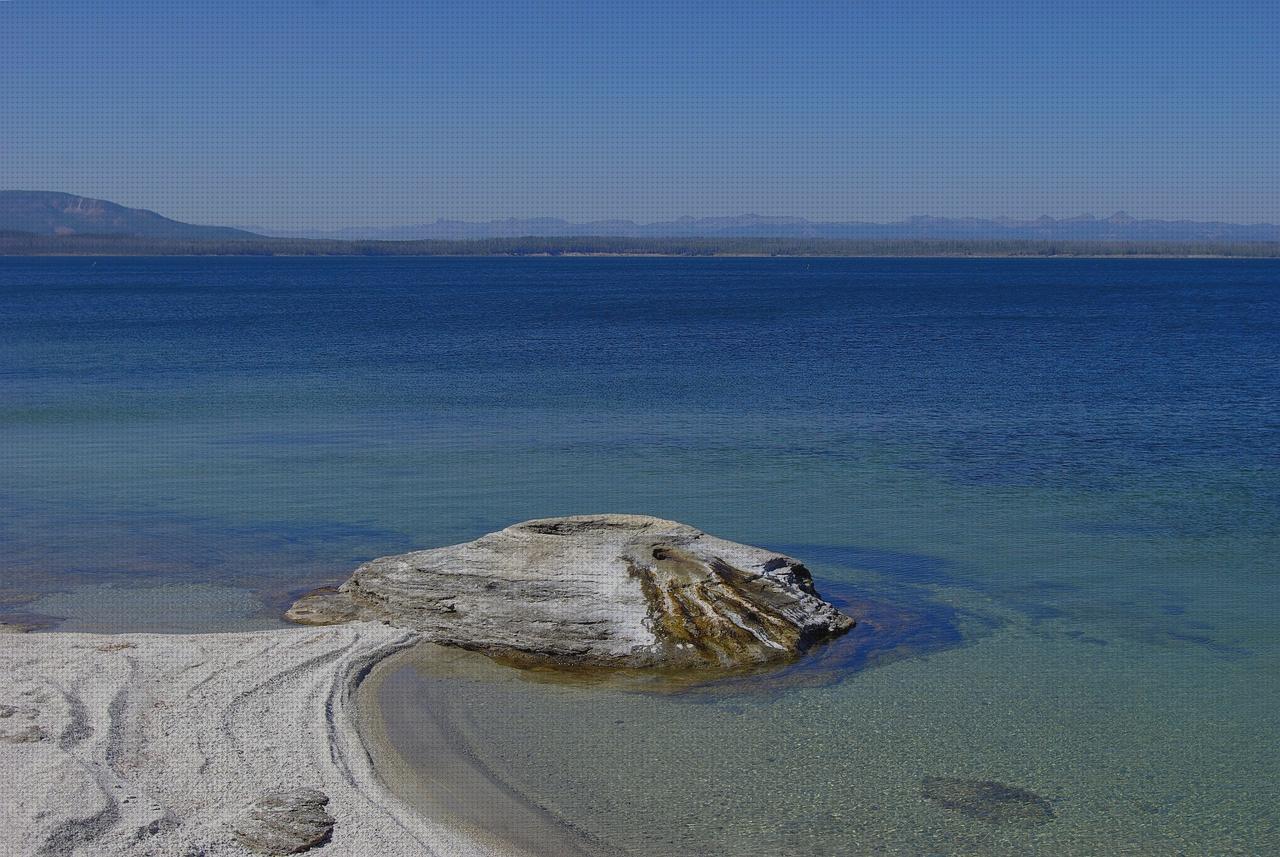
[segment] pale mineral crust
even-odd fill
[[[733,668],[791,660],[813,645],[847,632],[855,622],[819,596],[803,563],[782,554],[717,538],[684,524],[645,516],[609,514],[540,519],[517,524],[467,543],[376,559],[361,566],[341,588],[317,591],[297,601],[285,616],[303,624],[334,624],[357,620],[375,620],[419,631],[429,640],[499,655],[571,665]]]
[[[252,857],[263,854],[310,853],[339,856],[416,857],[434,854],[485,857],[510,853],[476,842],[471,833],[446,822],[416,815],[383,786],[358,725],[355,694],[362,679],[382,660],[419,642],[412,631],[359,623],[327,628],[305,628],[236,634],[111,636],[65,633],[0,636],[0,767],[6,782],[0,789],[0,854],[28,857]]]

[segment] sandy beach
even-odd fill
[[[262,796],[303,788],[323,793],[333,829],[308,853],[339,855],[443,855],[508,857],[519,851],[411,809],[386,788],[373,766],[356,710],[361,682],[379,661],[416,643],[415,634],[370,622],[329,628],[201,635],[5,634],[0,645],[0,763],[5,771],[3,828],[0,834],[8,853],[38,857],[131,855],[228,857],[255,854],[237,835]]]
[[[616,851],[544,807],[492,766],[449,713],[455,687],[414,677],[417,666],[502,670],[478,652],[529,663],[728,670],[794,658],[812,644],[849,631],[855,621],[818,597],[807,568],[791,557],[710,536],[690,526],[646,516],[603,514],[529,520],[467,543],[376,559],[362,565],[342,587],[318,590],[297,600],[285,615],[307,628],[215,634],[6,634],[0,649],[0,762],[13,772],[2,840],[31,855],[172,855],[186,857],[326,851],[331,854],[599,857]]]

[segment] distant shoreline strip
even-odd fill
[[[116,235],[51,236],[0,231],[0,256],[330,256],[353,257],[394,256],[489,257],[658,257],[939,258],[1069,258],[1280,259],[1280,242],[991,240],[912,239],[884,240],[743,238],[647,239],[597,237],[387,241],[273,238],[237,238],[210,240],[153,239]]]

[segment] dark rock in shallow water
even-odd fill
[[[323,808],[330,802],[326,794],[313,789],[301,788],[264,794],[242,815],[234,822],[232,828],[235,839],[249,849],[268,855],[285,855],[302,853],[328,841],[335,821]]]
[[[1040,824],[1051,820],[1055,817],[1051,801],[1029,790],[1004,784],[997,781],[954,778],[928,777],[922,781],[922,797],[937,803],[943,807],[992,824]]]
[[[806,566],[789,556],[720,539],[683,524],[645,516],[599,515],[532,520],[460,545],[376,559],[360,567],[343,586],[299,598],[285,617],[306,624],[332,624],[355,620],[375,620],[418,630],[428,639],[526,662],[582,666],[671,667],[728,669],[789,661],[815,644],[847,632],[855,622],[818,596]]]

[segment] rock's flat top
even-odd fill
[[[340,627],[209,635],[96,635],[65,633],[7,635],[0,639],[0,768],[4,777],[0,815],[0,852],[27,857],[236,857],[277,853],[393,857],[449,854],[461,857],[491,857],[512,852],[476,842],[470,834],[413,813],[383,787],[355,722],[355,687],[376,661],[417,641],[414,633],[378,625],[354,624]]]
[[[854,621],[817,596],[808,570],[798,561],[777,553],[720,539],[681,523],[634,515],[596,515],[531,520],[462,544],[377,559],[363,565],[338,589],[314,593],[295,602],[286,617],[305,624],[329,624],[354,620],[377,620],[420,631],[434,641],[493,653],[574,665],[737,667],[791,659],[814,644],[851,629]]]

